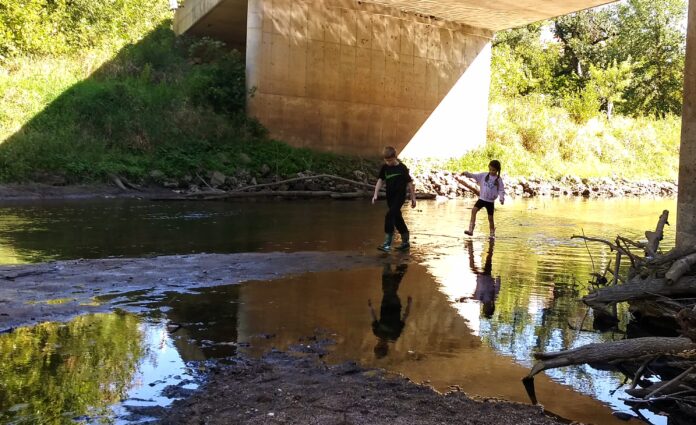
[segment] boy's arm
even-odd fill
[[[415,208],[416,206],[416,199],[415,186],[412,180],[408,184],[408,189],[410,192],[411,204],[411,208]]]
[[[374,204],[378,197],[379,192],[383,184],[383,180],[380,178],[376,181],[374,192],[372,199],[372,203]]]

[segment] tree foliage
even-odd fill
[[[0,62],[19,56],[38,56],[72,54],[88,49],[110,45],[116,47],[136,40],[149,28],[154,28],[168,12],[167,1],[163,0],[0,0]]]
[[[685,51],[685,30],[683,26],[687,5],[686,0],[625,0],[615,4],[579,12],[547,22],[499,33],[494,40],[492,95],[506,97],[539,93],[551,96],[561,105],[570,105],[577,110],[579,106],[601,105],[610,116],[615,106],[617,112],[628,115],[644,115],[661,116],[681,113],[682,87]],[[600,102],[588,101],[587,88],[596,91]],[[553,34],[554,40],[543,42],[541,35],[548,30]]]

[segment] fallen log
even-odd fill
[[[533,366],[528,375],[523,378],[523,383],[532,402],[537,404],[533,380],[535,375],[547,369],[583,364],[593,365],[615,363],[622,361],[635,361],[661,355],[672,355],[681,354],[696,357],[696,344],[687,338],[675,337],[645,337],[602,343],[593,343],[574,349],[551,353],[537,353],[534,357],[540,360]]]
[[[677,282],[670,285],[666,278],[652,278],[642,279],[639,275],[630,280],[626,284],[608,286],[600,289],[583,297],[582,300],[586,305],[597,308],[604,308],[609,305],[620,302],[645,299],[654,299],[663,296],[669,297],[686,296],[696,296],[696,276],[687,276],[683,277]]]
[[[696,264],[696,253],[694,253],[681,258],[675,261],[669,269],[665,276],[667,280],[667,284],[671,285],[676,282],[685,274],[690,271],[693,265]]]

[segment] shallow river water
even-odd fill
[[[194,389],[189,361],[228,357],[238,352],[258,354],[272,348],[282,349],[313,336],[335,340],[326,359],[332,362],[351,360],[397,372],[443,391],[455,386],[472,395],[529,402],[520,380],[531,368],[534,352],[560,350],[589,343],[625,338],[628,316],[615,329],[603,332],[592,330],[592,316],[578,300],[588,291],[589,272],[603,270],[612,256],[605,247],[569,239],[573,233],[612,238],[617,234],[639,239],[644,231],[654,227],[661,210],[668,209],[675,223],[676,200],[511,200],[497,211],[497,239],[489,240],[484,213],[473,238],[462,237],[473,201],[421,202],[415,210],[404,210],[414,246],[410,254],[381,255],[374,249],[380,241],[384,206],[361,201],[318,201],[215,203],[156,203],[127,200],[16,203],[0,205],[0,265],[80,258],[131,257],[202,252],[355,251],[382,257],[382,267],[306,274],[269,281],[244,283],[155,298],[141,293],[132,294],[123,302],[147,307],[144,314],[117,313],[81,316],[67,323],[47,323],[0,335],[0,423],[46,423],[111,421],[122,422],[128,405],[166,405],[171,400],[160,393],[171,384]],[[622,423],[611,415],[612,411],[629,411],[622,401],[622,375],[581,366],[548,371],[536,378],[537,396],[547,410],[570,420],[601,424]],[[663,248],[674,244],[674,228],[668,228]],[[666,423],[665,418],[643,412],[652,423]]]

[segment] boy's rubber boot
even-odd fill
[[[393,233],[387,233],[386,232],[384,241],[381,245],[377,247],[377,249],[385,252],[389,252],[391,249],[391,247],[393,239]]]
[[[402,251],[406,251],[410,249],[410,244],[409,239],[410,235],[409,232],[405,232],[401,234],[401,238],[402,242],[397,248],[397,250]]]

